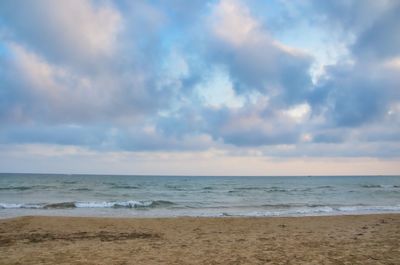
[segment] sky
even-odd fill
[[[56,1],[48,0],[0,0],[0,172],[196,175],[299,175],[400,174],[400,0],[337,0],[333,1],[307,0],[246,0],[168,0],[131,1],[83,0]]]

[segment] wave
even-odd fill
[[[32,189],[32,187],[24,186],[12,186],[8,187],[0,187],[0,190],[12,190],[23,191]]]
[[[330,189],[335,187],[329,185],[325,185],[323,186],[318,186],[317,189]]]
[[[303,188],[285,188],[277,186],[267,187],[238,187],[228,191],[230,193],[232,193],[244,191],[256,191],[275,192],[307,192],[315,190],[326,189],[331,189],[335,187],[327,185],[326,185],[324,186],[313,187]]]
[[[72,189],[70,190],[77,191],[91,191],[91,189],[87,188],[74,188],[76,189]]]
[[[0,209],[39,209],[43,208],[44,205],[38,204],[27,204],[9,203],[0,203]]]
[[[301,188],[284,188],[275,186],[269,187],[245,187],[234,188],[232,189],[227,192],[232,193],[244,191],[255,191],[276,192],[307,192],[321,190],[331,190],[335,188],[334,186],[326,185],[322,186],[313,187]],[[368,184],[363,184],[359,187],[366,188],[377,188],[392,189],[396,189],[400,188],[400,185],[390,185]]]
[[[258,217],[281,216],[307,216],[336,215],[359,214],[365,214],[388,213],[396,213],[400,212],[400,204],[395,206],[351,206],[333,207],[329,206],[307,207],[291,207],[284,209],[272,209],[267,211],[263,210],[244,212],[223,212],[216,215],[221,217],[228,216],[237,216]]]
[[[372,184],[363,184],[361,185],[360,186],[360,187],[365,188],[374,188],[379,189],[377,188],[390,189],[396,189],[400,188],[400,185],[388,185]]]
[[[310,191],[311,189],[312,188],[304,189],[288,189],[272,186],[274,187],[245,187],[235,188],[231,190],[228,191],[228,193],[235,193],[247,191],[256,191],[273,192],[284,192],[303,191]]]
[[[140,189],[140,186],[131,185],[123,183],[107,182],[103,182],[103,184],[110,186],[111,189]]]
[[[303,215],[322,214],[338,214],[361,213],[369,213],[392,212],[400,212],[400,205],[394,205],[392,206],[343,206],[335,207],[329,206],[307,207],[296,209],[288,213]]]
[[[261,205],[261,207],[268,208],[276,209],[279,208],[291,208],[300,206],[302,205],[290,204],[265,204]],[[303,206],[305,206],[304,204]]]
[[[44,190],[56,188],[56,186],[40,185],[34,185],[32,186],[16,186],[0,187],[0,191],[19,191],[23,191],[35,189],[38,190],[36,189]]]
[[[212,216],[216,217],[233,216],[247,216],[251,217],[274,216],[310,216],[331,215],[365,214],[388,213],[400,213],[400,204],[396,205],[377,206],[365,205],[333,205],[311,204],[268,204],[261,206],[246,206],[232,207],[228,206],[208,207],[181,207],[173,206],[166,216]],[[138,210],[156,208],[166,208],[175,205],[173,202],[160,200],[152,201],[127,201],[93,202],[65,202],[46,204],[22,204],[0,203],[0,212],[3,209],[29,209],[33,211],[40,210],[44,211],[51,210],[57,211],[64,210],[74,211],[79,208],[85,209],[92,208],[99,208],[99,211],[104,208],[115,209],[123,208],[127,211],[134,210]],[[165,215],[165,212],[153,212],[153,214],[160,217]],[[157,213],[162,213],[161,215],[157,215]]]
[[[77,181],[64,181],[61,183],[66,184],[76,184],[79,182]]]
[[[32,204],[4,203],[0,203],[0,209],[62,209],[85,208],[131,208],[135,209],[158,208],[164,208],[169,207],[175,205],[175,203],[168,201],[163,200],[135,201],[132,200],[128,201],[115,201],[93,202],[62,202],[58,203],[38,204]]]
[[[265,189],[266,192],[288,192],[289,190],[281,188],[273,187],[269,189]]]
[[[127,185],[112,184],[111,187],[113,189],[139,189],[141,188],[137,186]]]
[[[76,206],[74,202],[60,202],[62,203],[57,203],[47,204],[42,207],[45,209],[61,209],[76,208]]]
[[[79,208],[134,208],[138,209],[145,208],[158,208],[171,206],[176,204],[174,203],[169,201],[159,200],[150,200],[148,201],[129,201],[107,202],[79,202],[75,203],[76,207]]]
[[[165,184],[167,185],[163,185],[168,189],[178,191],[183,191],[188,190],[183,187],[178,185]]]
[[[361,184],[363,185],[359,185],[363,188],[380,188],[384,187],[382,185],[374,184]]]
[[[258,187],[254,186],[252,187],[239,187],[233,188],[233,189],[228,191],[228,193],[234,193],[248,191],[256,191],[273,192],[285,192],[289,191],[289,190],[281,188],[282,187],[274,187],[276,186],[270,187]]]
[[[233,189],[239,191],[244,190],[264,190],[268,188],[264,187],[260,187],[255,186],[251,187],[238,187]],[[279,188],[277,187],[270,187],[273,188]]]
[[[286,209],[305,208],[322,208],[329,207],[333,209],[338,209],[341,207],[346,207],[349,205],[329,204],[323,204],[303,203],[290,203],[284,204],[286,203],[283,203],[279,204],[263,204],[259,206],[261,207],[271,209]],[[351,205],[351,207],[359,207],[368,206],[363,204],[358,204],[356,205]]]

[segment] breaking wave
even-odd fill
[[[175,203],[168,201],[161,200],[147,201],[115,201],[93,202],[62,202],[58,203],[38,204],[32,204],[0,203],[0,209],[62,209],[85,208],[131,208],[135,209],[158,208],[162,208],[169,207],[175,205]]]

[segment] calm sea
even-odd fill
[[[184,176],[137,176],[91,175],[33,174],[0,174],[0,218],[29,215],[95,216],[118,217],[164,217],[187,216],[291,216],[389,213],[400,213],[400,176],[339,176],[301,177],[206,177]]]

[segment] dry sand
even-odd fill
[[[400,214],[386,215],[279,218],[186,218],[152,219],[75,218],[67,217],[24,217],[0,221],[0,264],[364,264],[400,264]]]

